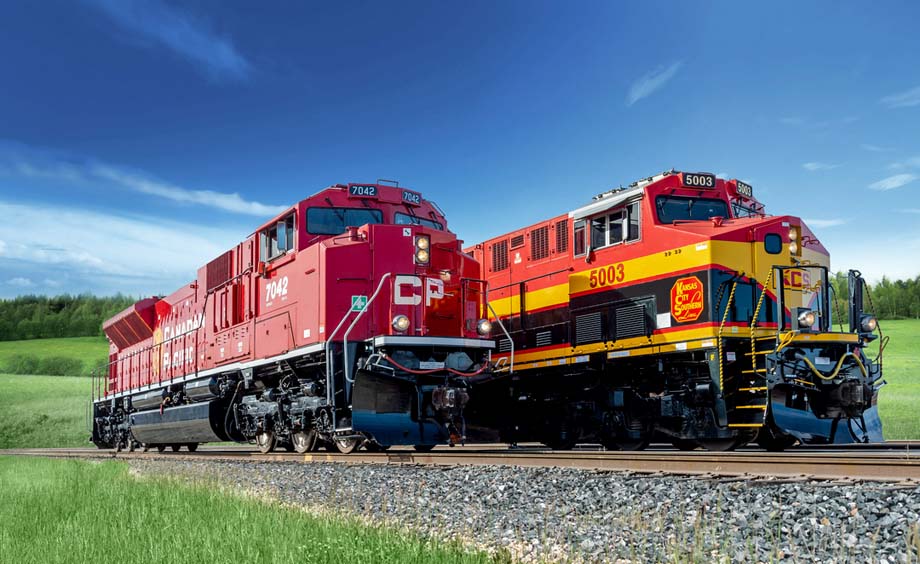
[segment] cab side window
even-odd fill
[[[261,250],[261,255],[264,261],[269,261],[283,255],[294,248],[295,226],[294,214],[291,213],[278,221],[276,224],[264,230],[260,234]]]
[[[639,202],[637,201],[599,217],[592,218],[590,222],[591,228],[590,236],[591,250],[627,242],[640,240],[640,213]],[[579,233],[579,222],[584,226],[585,222],[581,221],[576,223],[575,231],[576,245],[575,255],[584,254],[584,249],[580,254],[577,249]]]

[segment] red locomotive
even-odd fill
[[[95,385],[93,440],[100,447],[196,448],[199,443],[213,441],[253,441],[266,453],[277,445],[303,453],[323,444],[347,453],[364,444],[370,449],[405,443],[423,448],[463,439],[464,410],[471,381],[488,376],[491,350],[490,323],[484,318],[486,289],[477,262],[465,254],[438,207],[413,190],[378,183],[334,185],[288,209],[230,250],[200,268],[196,279],[167,297],[143,299],[103,325],[111,344],[109,374]]]
[[[467,250],[484,266],[490,299],[503,325],[498,333],[497,379],[477,391],[475,402],[488,401],[491,405],[470,405],[480,418],[501,414],[482,424],[502,429],[507,440],[538,440],[556,448],[568,448],[580,441],[600,441],[610,448],[638,449],[662,437],[680,448],[730,449],[755,439],[765,448],[782,449],[798,440],[811,443],[883,440],[876,402],[882,367],[865,356],[864,346],[875,337],[876,319],[863,311],[864,282],[857,272],[850,271],[849,328],[835,330],[828,277],[829,253],[801,219],[791,215],[769,216],[744,181],[718,179],[713,174],[671,171],[604,193],[585,206],[480,243]]]

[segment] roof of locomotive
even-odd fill
[[[441,225],[444,231],[450,231],[444,214],[435,202],[426,199],[418,192],[407,188],[382,184],[362,183],[336,184],[328,187],[289,207],[273,218],[258,227],[253,234],[273,225],[296,209],[302,211],[310,208],[321,207],[335,208],[339,207],[354,208],[378,209],[385,213],[383,223],[411,223],[415,220],[430,221]],[[401,214],[402,220],[398,219],[397,214]]]
[[[511,234],[522,232],[552,220],[567,217],[575,221],[602,213],[630,200],[640,197],[647,192],[702,196],[708,193],[714,197],[727,198],[728,203],[741,205],[755,211],[759,217],[764,215],[764,205],[754,198],[751,186],[741,181],[734,179],[728,180],[720,179],[709,173],[688,173],[671,170],[659,174],[638,180],[625,187],[621,186],[601,193],[593,197],[590,203],[565,213],[488,238],[483,243],[506,237]],[[686,175],[693,175],[699,177],[712,177],[714,186],[705,188],[687,187],[684,180]]]

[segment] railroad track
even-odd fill
[[[920,442],[902,442],[877,445],[796,449],[782,453],[772,453],[754,450],[719,453],[701,451],[683,452],[663,448],[636,452],[620,452],[581,450],[573,451],[553,451],[532,447],[509,449],[499,446],[469,446],[453,448],[441,447],[427,453],[395,448],[383,453],[360,452],[347,455],[321,452],[305,454],[280,452],[262,454],[245,447],[204,447],[195,452],[119,452],[86,448],[0,450],[0,454],[32,456],[102,459],[128,459],[215,460],[226,461],[370,464],[485,465],[541,467],[559,467],[652,474],[696,476],[714,478],[784,481],[829,480],[898,482],[914,487],[920,483]]]

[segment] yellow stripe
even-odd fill
[[[747,423],[743,424],[729,424],[728,427],[731,428],[749,428],[762,427],[765,425],[762,423]]]
[[[768,406],[764,405],[746,405],[742,406],[736,406],[735,409],[764,409]]]

